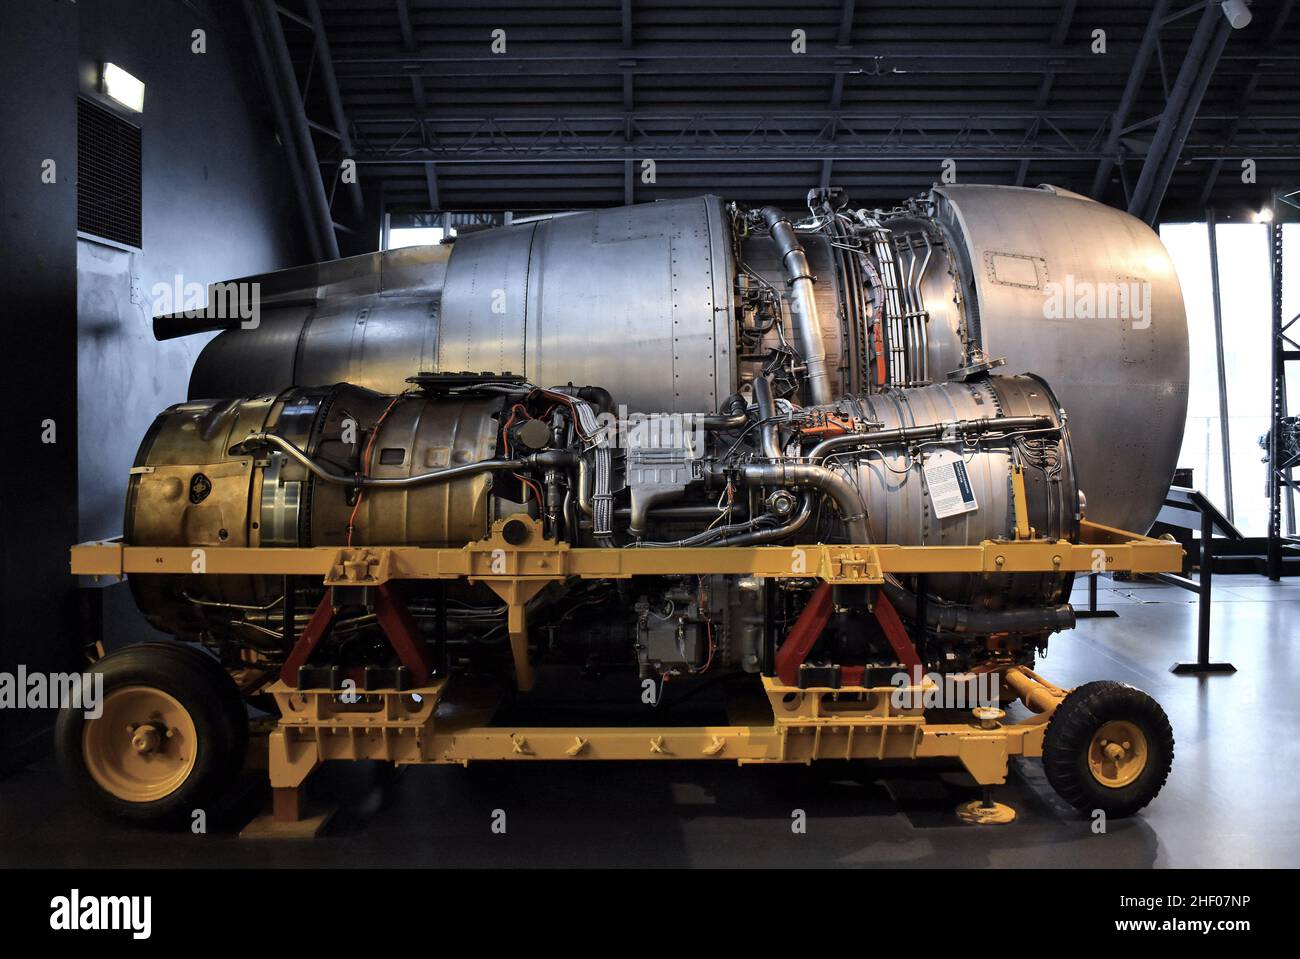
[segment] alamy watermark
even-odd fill
[[[260,283],[235,281],[219,282],[206,287],[196,282],[186,283],[182,275],[176,273],[171,284],[163,282],[155,283],[151,289],[154,316],[179,315],[192,319],[200,317],[225,320],[239,320],[241,329],[256,329],[260,324]]]
[[[890,684],[895,687],[891,697],[891,705],[897,709],[971,709],[979,707],[999,708],[999,686],[996,673],[947,673],[923,672],[921,666],[916,666],[910,671],[898,671],[891,677]]]
[[[1151,321],[1152,288],[1148,281],[1131,278],[1111,282],[1105,281],[1078,280],[1068,273],[1063,282],[1049,281],[1044,286],[1043,316],[1048,319],[1115,319],[1129,322],[1131,330],[1149,329]]]
[[[0,709],[73,709],[83,711],[87,719],[97,719],[102,715],[104,679],[102,673],[49,673],[27,670],[26,666],[20,664],[14,673],[0,672]]]
[[[73,888],[67,896],[57,896],[51,899],[50,929],[57,931],[130,931],[134,940],[149,939],[151,934],[152,897],[147,895],[124,896],[101,896],[83,895],[79,889]]]
[[[681,449],[699,455],[705,448],[705,416],[692,413],[647,413],[629,412],[625,405],[620,405],[616,413],[601,413],[596,416],[598,430],[610,445],[630,449]]]

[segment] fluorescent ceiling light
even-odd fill
[[[145,87],[144,83],[118,66],[112,63],[105,63],[103,69],[103,92],[112,99],[135,112],[143,112]]]

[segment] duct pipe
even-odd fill
[[[926,625],[942,632],[965,634],[990,634],[994,633],[1033,634],[1073,628],[1075,624],[1075,613],[1070,605],[990,610],[961,605],[937,602],[930,597],[925,605]],[[918,604],[915,594],[899,586],[886,584],[883,588],[890,601],[903,616],[916,620]]]
[[[755,399],[757,404],[760,427],[761,447],[764,456],[773,461],[783,458],[778,433],[778,427],[775,421],[776,410],[769,378],[761,375],[756,377],[753,382]]]
[[[838,473],[826,467],[786,462],[769,463],[750,463],[731,468],[713,463],[710,469],[713,479],[725,481],[729,473],[749,486],[794,487],[808,487],[820,490],[834,501],[846,525],[851,543],[869,543],[870,539],[865,510],[857,485]]]
[[[803,356],[812,404],[827,404],[833,401],[827,364],[825,343],[814,293],[814,278],[805,253],[789,220],[779,208],[768,205],[761,212],[779,254],[791,293],[792,305],[799,318],[798,338]]]

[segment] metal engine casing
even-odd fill
[[[761,358],[738,356],[736,333],[736,280],[750,271],[784,294],[788,326],[796,334],[802,318],[791,311],[780,263],[766,237],[736,235],[719,197],[708,196],[575,214],[467,234],[448,246],[393,251],[260,276],[264,309],[258,329],[228,329],[204,347],[191,378],[191,397],[256,395],[295,385],[348,382],[391,394],[416,370],[514,372],[538,383],[605,384],[630,411],[709,412],[761,368]],[[1153,230],[1129,215],[1060,189],[954,185],[939,188],[907,209],[875,214],[900,279],[916,283],[912,349],[924,358],[925,382],[942,382],[976,354],[1006,358],[1008,373],[1033,372],[1050,382],[1073,421],[1080,487],[1094,504],[1092,519],[1141,532],[1153,521],[1176,464],[1186,407],[1188,374],[1186,318],[1173,262]],[[870,386],[858,326],[872,308],[844,291],[836,265],[836,250],[825,235],[803,232],[835,394],[866,392]],[[1050,318],[1044,300],[1068,282],[1071,289],[1134,281],[1149,293],[1149,315],[1136,319],[1103,315]]]
[[[441,484],[400,489],[367,489],[358,500],[355,490],[320,481],[295,460],[277,450],[231,454],[244,438],[262,432],[275,432],[321,462],[344,472],[355,470],[369,437],[361,431],[383,413],[393,398],[342,383],[332,387],[292,388],[274,396],[179,403],[159,415],[143,440],[129,481],[123,537],[131,545],[213,547],[229,546],[272,547],[399,545],[455,548],[485,535],[491,519],[492,474],[470,476]],[[379,479],[404,477],[490,458],[497,444],[501,398],[443,398],[435,402],[394,404],[373,440],[370,475]],[[175,616],[184,614],[186,594],[203,602],[263,606],[282,592],[274,577],[199,576],[184,584],[165,577],[132,576],[138,603],[162,629],[175,627]]]

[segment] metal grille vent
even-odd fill
[[[135,247],[142,246],[141,207],[141,129],[86,99],[78,99],[78,177],[77,190],[78,230],[109,240]]]

